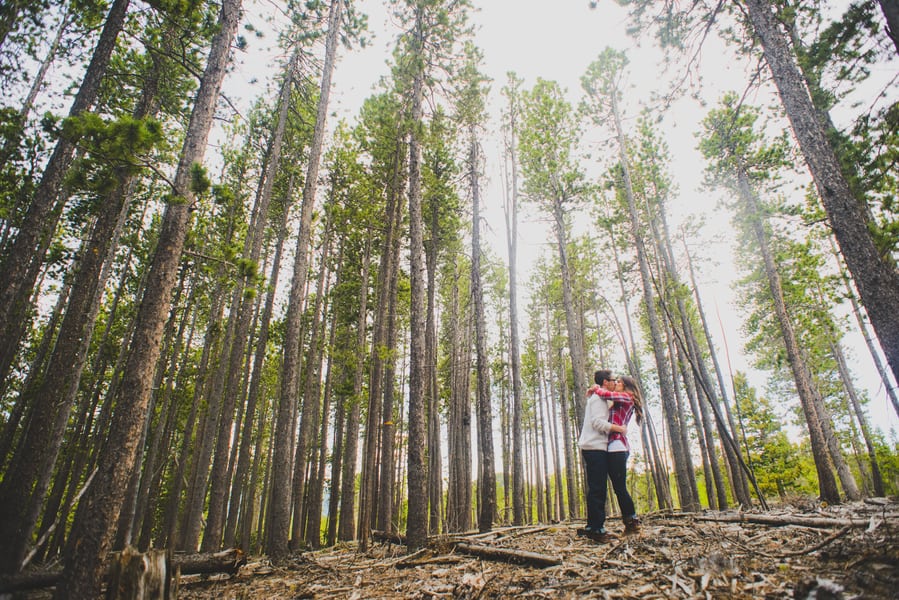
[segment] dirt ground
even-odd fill
[[[899,501],[881,498],[832,507],[800,502],[763,512],[713,512],[645,515],[640,534],[624,536],[619,519],[606,523],[617,536],[610,542],[600,544],[575,535],[584,522],[568,522],[547,526],[505,527],[486,534],[435,540],[428,548],[410,556],[402,545],[375,543],[365,553],[350,545],[297,555],[286,565],[275,566],[263,558],[251,558],[235,577],[186,576],[181,579],[179,599],[308,599],[565,598],[827,598],[899,599]],[[468,555],[459,541],[478,548],[486,547],[525,556],[559,562],[553,566],[536,566]]]

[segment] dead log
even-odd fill
[[[230,549],[219,552],[184,555],[173,555],[171,562],[172,572],[180,571],[180,575],[220,573],[236,574],[240,567],[245,564],[247,559],[245,553],[239,549]],[[38,589],[55,586],[62,575],[61,569],[43,571],[33,571],[10,575],[0,575],[0,594]],[[111,564],[115,563],[115,554],[111,558]]]
[[[31,571],[17,574],[7,575],[0,575],[0,594],[5,594],[22,591],[32,590],[55,586],[61,577],[62,571],[58,569],[50,571]]]
[[[373,530],[371,533],[372,540],[377,542],[392,543],[398,545],[407,545],[407,539],[405,535],[392,532],[377,530]]]
[[[734,514],[696,515],[692,518],[698,521],[727,522],[741,523],[745,522],[776,526],[797,525],[822,528],[835,527],[866,527],[870,525],[870,519],[841,519],[821,517],[807,517],[788,515],[783,516],[741,513]]]
[[[172,562],[179,568],[182,575],[194,574],[227,573],[233,575],[237,573],[240,567],[247,563],[247,555],[238,547],[218,552],[183,555],[175,554]]]
[[[464,543],[455,543],[455,549],[459,552],[491,560],[495,560],[517,564],[523,564],[540,568],[560,565],[562,562],[561,558],[527,551]]]

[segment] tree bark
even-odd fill
[[[471,474],[472,463],[471,448],[470,357],[471,349],[468,312],[460,299],[460,287],[454,280],[450,302],[447,308],[450,333],[450,363],[451,383],[449,405],[447,446],[449,465],[447,492],[447,532],[461,532],[470,529],[472,497]],[[457,280],[461,275],[461,268],[454,256],[453,273]]]
[[[734,440],[738,439],[738,431],[734,421],[727,394],[722,371],[710,332],[707,319],[696,280],[692,259],[684,239],[684,245],[693,293],[706,341],[715,371],[723,405],[727,416],[730,436]],[[751,506],[752,502],[746,477],[740,465],[740,459],[728,443],[723,444],[735,497],[738,503],[745,507]],[[719,436],[723,438],[727,432],[723,430],[723,426],[719,425]]]
[[[675,478],[682,509],[693,510],[699,507],[698,495],[689,447],[684,443],[684,428],[682,417],[674,398],[674,383],[665,353],[665,343],[659,330],[659,320],[655,306],[655,298],[653,294],[653,286],[638,218],[628,162],[626,139],[622,127],[615,90],[610,96],[618,143],[619,158],[622,169],[630,219],[630,232],[633,239],[638,259],[643,291],[644,303],[649,323],[651,340],[658,373],[659,389],[670,434],[669,440],[675,465]]]
[[[423,219],[426,211],[430,229],[423,229],[423,235],[430,233],[429,239],[424,239],[426,274],[426,291],[425,346],[426,350],[425,367],[426,442],[428,467],[428,500],[429,534],[438,535],[442,521],[443,501],[442,457],[437,372],[437,325],[436,291],[437,263],[441,243],[440,234],[440,219],[439,202],[435,199],[429,198],[425,206],[423,197]],[[442,166],[438,160],[428,168],[438,180],[444,176]]]
[[[879,465],[869,425],[846,363],[845,357],[839,341],[832,341],[831,346],[833,355],[836,361],[842,382],[850,401],[854,415],[858,421],[868,454],[874,491],[876,496],[881,497],[886,495],[883,479]]]
[[[41,263],[55,231],[61,212],[60,192],[65,176],[74,157],[76,146],[74,141],[60,137],[51,154],[18,233],[15,238],[4,251],[0,271],[0,339],[4,340],[0,353],[0,381],[5,380],[15,355],[22,329],[22,325],[29,307],[29,300],[39,269],[34,267]],[[115,0],[111,6],[90,62],[69,112],[69,117],[75,117],[88,110],[94,105],[119,33],[122,29],[130,0]],[[10,572],[12,559],[5,551],[0,554],[0,572]]]
[[[766,61],[772,74],[801,150],[809,168],[843,256],[858,288],[861,300],[867,311],[895,377],[899,376],[899,322],[895,318],[895,307],[899,305],[899,274],[891,260],[879,254],[867,226],[867,217],[864,208],[854,197],[811,99],[787,42],[787,35],[779,28],[771,3],[760,0],[745,0],[752,26],[762,45]]]
[[[518,111],[518,98],[514,91],[510,97],[509,114],[509,159],[511,167],[511,195],[504,209],[506,223],[507,245],[509,260],[509,304],[510,326],[510,351],[512,378],[512,488],[513,525],[523,525],[525,520],[523,436],[522,427],[522,392],[520,346],[518,322],[517,286],[518,212],[518,164],[516,150],[516,142]]]
[[[228,512],[228,518],[223,541],[226,546],[232,546],[236,543],[237,529],[237,517],[240,512],[243,523],[242,531],[249,531],[246,525],[252,521],[252,497],[256,494],[252,487],[247,488],[247,473],[250,465],[251,451],[253,444],[252,433],[253,421],[261,395],[261,385],[274,307],[274,301],[280,270],[284,243],[288,233],[287,221],[289,213],[289,199],[292,195],[293,183],[291,178],[284,200],[280,224],[277,230],[277,240],[268,283],[266,296],[256,341],[253,367],[247,397],[246,415],[240,439],[240,446]],[[248,549],[241,537],[241,547]]]
[[[471,291],[473,302],[476,353],[478,436],[478,463],[479,467],[478,484],[479,499],[478,528],[481,532],[489,531],[492,527],[496,509],[496,485],[491,400],[487,348],[485,311],[481,279],[480,208],[479,178],[478,174],[479,156],[475,129],[473,125],[469,131],[469,183],[472,199]]]
[[[321,548],[321,531],[322,509],[326,466],[328,454],[326,451],[330,418],[330,411],[332,388],[332,367],[334,363],[333,353],[328,352],[327,360],[319,437],[319,448],[318,463],[316,468],[317,476],[312,478],[308,504],[310,508],[305,535],[306,542],[313,549]],[[332,319],[329,326],[327,348],[333,348],[335,339],[336,319]],[[335,288],[339,288],[341,283],[339,270]]]
[[[737,176],[741,199],[745,206],[753,233],[762,255],[764,270],[767,278],[769,290],[783,338],[788,359],[809,431],[811,446],[819,481],[819,492],[822,500],[835,504],[840,502],[839,491],[830,465],[826,443],[819,419],[814,407],[812,395],[814,391],[810,374],[801,354],[796,335],[788,314],[782,291],[779,274],[769,247],[767,237],[761,217],[762,213],[744,170],[738,169]]]
[[[90,598],[100,595],[103,560],[111,545],[115,516],[121,508],[127,483],[135,463],[139,433],[147,417],[151,380],[159,356],[163,325],[171,303],[171,297],[186,236],[193,196],[190,186],[193,165],[202,162],[218,96],[228,61],[228,57],[239,19],[240,0],[223,0],[218,31],[214,37],[188,126],[184,144],[174,182],[175,192],[181,200],[167,205],[157,247],[148,276],[146,289],[137,315],[131,353],[123,373],[122,390],[112,422],[106,450],[100,457],[96,479],[80,503],[66,551],[62,584],[56,588],[55,599]]]
[[[425,452],[426,434],[425,420],[427,391],[427,348],[425,343],[426,311],[425,268],[423,234],[421,175],[421,136],[424,77],[424,7],[416,6],[412,45],[412,59],[418,62],[414,72],[412,86],[409,173],[410,271],[411,292],[410,327],[411,332],[408,413],[408,492],[407,547],[410,552],[426,546],[428,533],[428,471]]]
[[[339,0],[332,0],[329,12],[328,35],[313,137],[310,146],[303,193],[301,221],[297,242],[291,290],[286,319],[286,329],[280,401],[275,430],[275,454],[273,459],[272,486],[270,499],[271,525],[266,546],[267,553],[275,560],[283,559],[289,553],[288,538],[290,515],[290,493],[291,453],[294,445],[289,441],[292,436],[293,415],[295,411],[297,382],[299,367],[299,334],[301,322],[300,308],[303,302],[307,273],[307,251],[309,244],[312,216],[315,198],[332,77],[336,53],[342,4]]]
[[[379,394],[382,404],[380,413],[382,424],[380,450],[379,499],[377,525],[378,529],[392,532],[395,528],[392,517],[394,508],[394,479],[395,463],[394,459],[396,430],[394,415],[394,383],[396,343],[396,325],[397,287],[401,244],[399,236],[403,211],[403,203],[399,201],[400,169],[403,145],[398,138],[394,159],[394,167],[390,186],[387,207],[388,232],[385,236],[385,246],[382,258],[382,267],[385,271],[384,285],[385,289],[383,310],[379,302],[378,311],[383,311],[384,329],[381,344],[388,353],[383,361]],[[373,378],[378,372],[373,369]]]
[[[234,412],[237,400],[242,392],[241,382],[244,371],[242,367],[253,313],[254,302],[246,296],[245,291],[252,283],[242,276],[235,285],[232,295],[232,312],[237,313],[234,333],[227,357],[222,357],[227,368],[209,485],[208,509],[201,548],[205,552],[217,551],[221,547],[225,517],[226,494],[228,487],[228,467]],[[244,244],[244,257],[252,264],[257,264],[261,255],[265,233],[269,219],[269,210],[275,178],[282,165],[282,150],[298,54],[296,50],[285,68],[284,78],[279,97],[277,121],[271,138],[262,184],[256,199],[250,227]]]
[[[885,32],[892,42],[899,55],[899,1],[895,0],[878,0],[885,18],[886,23]]]

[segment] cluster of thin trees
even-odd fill
[[[391,4],[401,26],[389,72],[352,123],[328,123],[331,79],[338,54],[364,42],[364,21],[349,0],[287,2],[279,38],[285,58],[273,86],[244,114],[236,114],[221,91],[231,62],[254,43],[238,34],[243,2],[9,1],[0,8],[0,78],[4,86],[0,189],[0,574],[61,557],[65,568],[57,597],[97,597],[108,551],[129,545],[205,552],[236,545],[281,559],[298,549],[352,539],[367,548],[373,530],[404,533],[410,550],[426,545],[429,534],[581,516],[582,481],[576,443],[591,366],[621,360],[653,398],[643,428],[637,484],[644,509],[747,506],[790,488],[788,466],[762,460],[779,454],[751,386],[728,376],[715,349],[689,249],[690,232],[669,227],[665,205],[675,200],[665,145],[649,114],[628,130],[627,56],[605,49],[583,75],[581,103],[573,106],[557,83],[540,79],[529,88],[512,73],[501,90],[507,256],[501,259],[482,248],[488,82],[470,31],[468,2],[410,0]],[[831,503],[884,492],[891,484],[878,463],[885,446],[869,425],[841,345],[834,307],[848,297],[899,415],[890,375],[899,370],[899,295],[889,197],[890,112],[867,114],[850,136],[833,129],[825,75],[840,61],[863,64],[891,58],[896,2],[859,2],[815,40],[820,13],[814,5],[746,1],[732,5],[626,2],[640,30],[682,50],[723,22],[739,50],[760,59],[756,85],[775,85],[795,137],[771,138],[759,124],[760,111],[728,94],[702,124],[709,185],[726,190],[743,256],[751,351],[801,410],[818,495]],[[531,275],[528,305],[518,307],[518,220],[521,206],[547,220],[554,241]],[[599,178],[586,176],[581,132],[600,127],[612,141]],[[797,150],[815,185],[799,203],[777,192]],[[216,115],[227,115],[217,155],[206,157]],[[62,65],[81,74],[68,86],[50,76]],[[845,53],[821,54],[827,39],[843,39]],[[783,224],[804,218],[810,233],[799,237]],[[66,115],[34,110],[69,101]],[[575,226],[588,216],[590,234]]]

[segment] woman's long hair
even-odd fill
[[[621,376],[620,380],[622,383],[624,391],[632,395],[636,415],[638,424],[642,423],[643,415],[643,398],[638,383],[634,378],[627,376]]]

